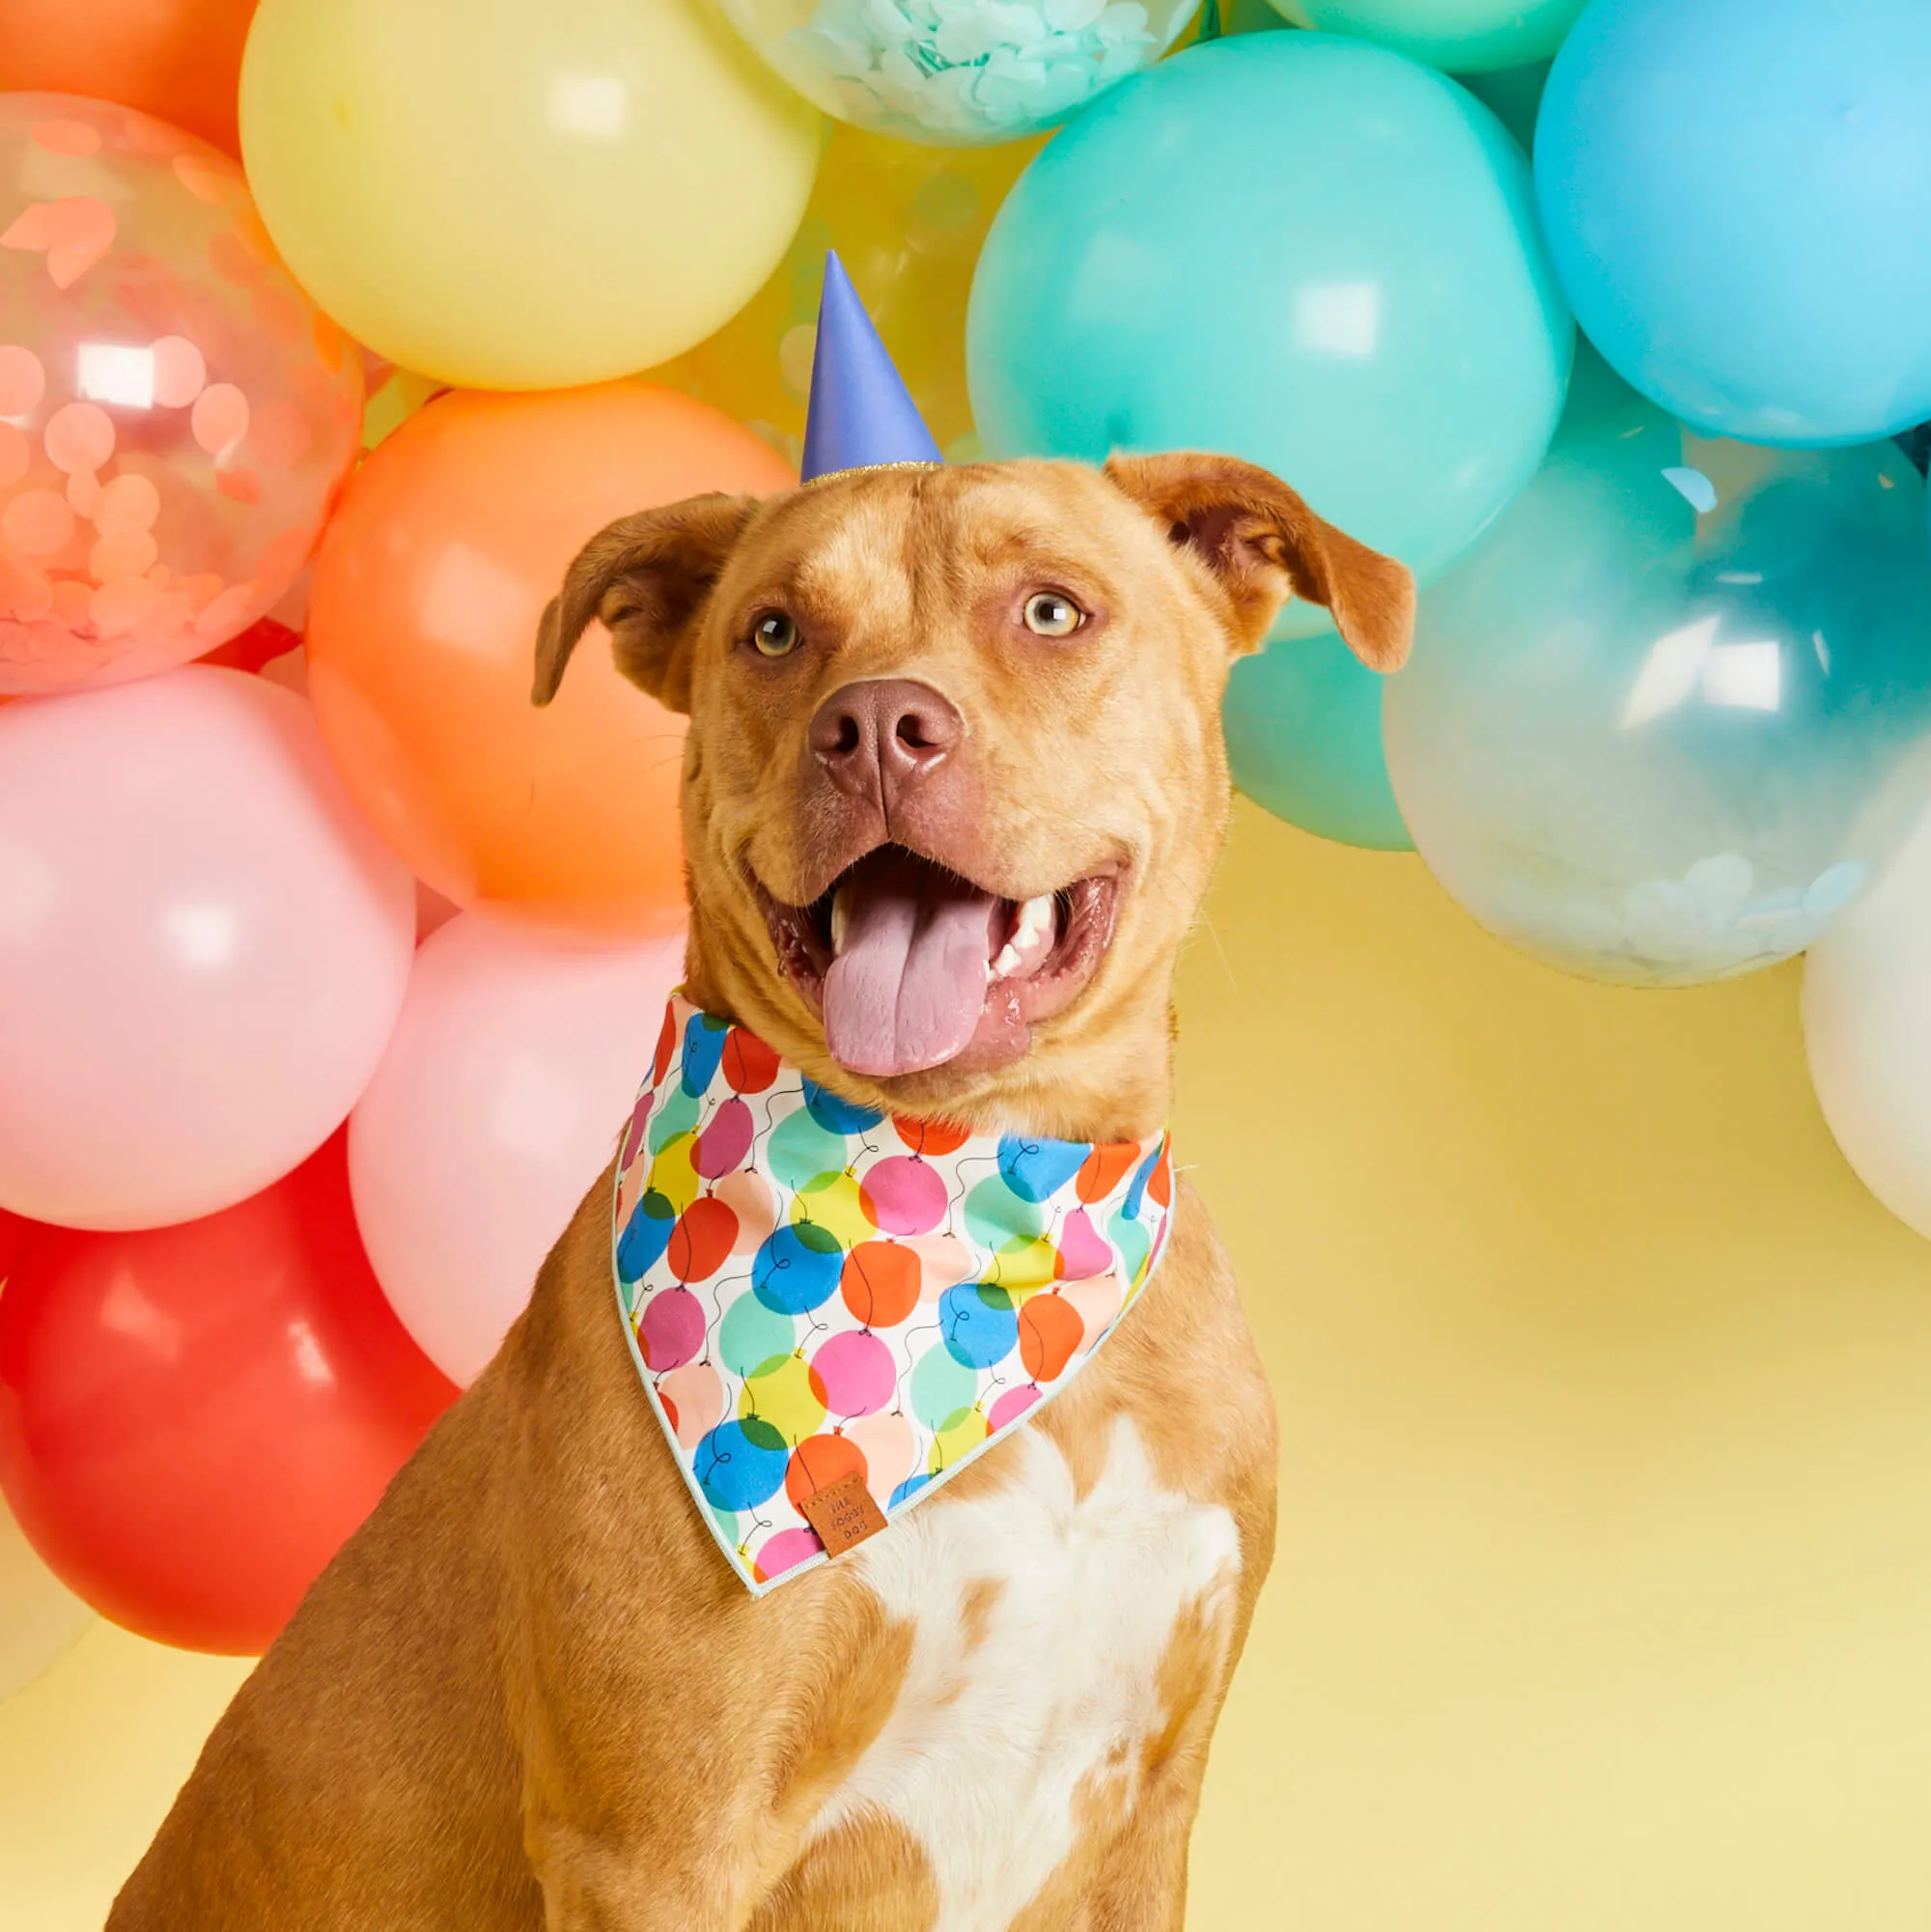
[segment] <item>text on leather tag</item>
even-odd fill
[[[886,1522],[857,1470],[852,1472],[799,1501],[798,1507],[831,1558],[838,1556],[885,1527]]]

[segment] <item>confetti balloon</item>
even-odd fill
[[[66,96],[0,96],[0,692],[42,693],[125,681],[196,658],[242,630],[276,603],[300,572],[360,441],[361,371],[341,333],[314,309],[277,259],[236,163],[192,136],[131,110]]]
[[[1384,727],[1393,789],[1422,856],[1452,896],[1492,931],[1534,956],[1588,977],[1638,985],[1689,984],[1749,970],[1797,954],[1822,936],[1894,849],[1931,775],[1931,561],[1925,549],[1925,485],[1894,445],[1808,453],[1698,438],[1619,383],[1592,354],[1581,358],[1565,426],[1542,472],[1473,553],[1421,599],[1412,664],[1388,684]]]
[[[266,221],[306,287],[359,340],[402,366],[458,384],[545,390],[612,378],[676,355],[720,327],[751,296],[781,256],[804,210],[821,143],[819,116],[748,58],[703,0],[565,0],[482,5],[461,0],[263,0],[244,54],[240,102],[244,157]]]
[[[1195,9],[1190,0],[722,0],[724,12],[770,67],[815,104],[846,121],[912,143],[969,145],[1009,142],[1056,125],[1110,86],[1153,63],[1172,44]]]
[[[784,259],[753,298],[724,327],[684,355],[652,371],[650,379],[687,392],[754,429],[797,465],[800,454],[826,252],[836,249],[921,414],[949,459],[963,462],[978,453],[966,379],[965,315],[973,268],[993,216],[1039,144],[1031,142],[986,150],[923,149],[838,125],[826,145],[804,218]]]

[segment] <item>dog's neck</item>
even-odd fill
[[[944,1068],[882,1083],[849,1072],[829,1057],[822,1029],[760,950],[732,940],[694,911],[686,952],[685,997],[701,1010],[743,1024],[807,1076],[841,1096],[907,1118],[943,1120],[981,1134],[1027,1133],[1061,1139],[1102,1141],[1146,1138],[1161,1131],[1171,1111],[1174,1023],[1169,972],[1142,975],[1135,985],[1105,990],[1104,996],[1051,1026],[1020,1062],[986,1073],[960,1075]]]

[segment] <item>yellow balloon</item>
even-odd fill
[[[701,0],[261,0],[242,65],[240,110],[244,161],[260,213],[292,270],[319,304],[378,355],[449,384],[504,389],[561,387],[609,378],[677,355],[716,330],[756,293],[794,235],[810,191],[821,143],[819,115],[773,78]]]
[[[918,148],[834,123],[803,221],[778,267],[741,312],[702,345],[649,373],[651,381],[682,389],[758,430],[795,464],[799,458],[826,250],[836,248],[929,428],[949,460],[967,461],[978,453],[966,383],[965,316],[973,268],[992,219],[1021,170],[1044,143],[1038,139],[991,149]]]
[[[788,1446],[793,1447],[822,1428],[827,1414],[823,1384],[801,1357],[795,1354],[766,1364],[744,1382],[739,1405],[740,1419],[758,1419],[776,1431]]]

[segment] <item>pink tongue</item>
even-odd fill
[[[850,892],[844,947],[825,976],[824,1010],[826,1038],[832,1055],[850,1071],[875,1076],[901,1075],[936,1066],[957,1055],[971,1039],[980,1018],[986,992],[996,900],[912,858],[892,856],[869,862]]]

